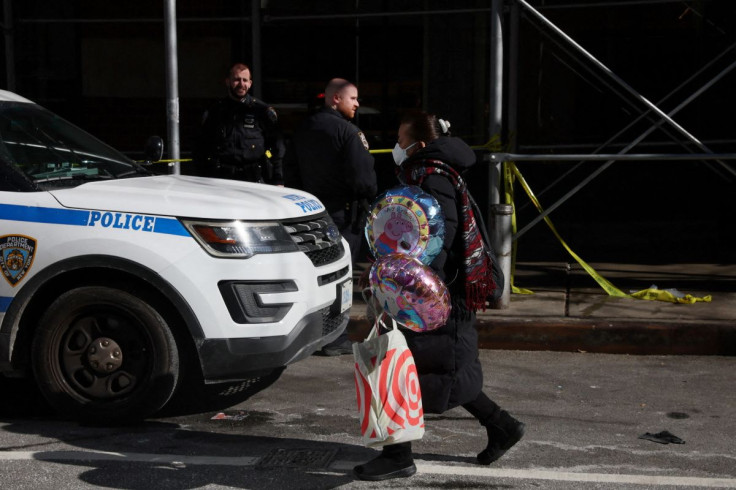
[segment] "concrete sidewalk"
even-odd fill
[[[642,354],[736,355],[736,264],[670,264],[662,265],[589,263],[595,270],[620,290],[628,294],[655,286],[660,290],[671,289],[700,298],[710,294],[712,301],[683,304],[609,296],[578,263],[539,262],[535,263],[517,263],[514,282],[517,287],[532,290],[534,295],[512,294],[508,308],[478,312],[477,323],[481,348],[526,350],[577,351],[605,353]],[[356,286],[349,330],[354,338],[368,327],[365,304]]]

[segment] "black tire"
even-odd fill
[[[32,349],[33,368],[40,391],[53,407],[62,414],[88,423],[116,424],[142,420],[162,408],[175,392],[179,377],[179,355],[172,332],[163,317],[150,305],[141,299],[123,290],[100,286],[75,288],[60,295],[43,314],[35,334]]]

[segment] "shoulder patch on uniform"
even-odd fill
[[[369,150],[369,145],[367,140],[363,132],[359,132],[357,133],[362,143],[366,150]]]
[[[266,110],[266,115],[269,120],[273,123],[276,123],[278,119],[278,115],[275,109],[274,108],[269,106]]]

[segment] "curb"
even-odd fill
[[[643,355],[707,355],[736,356],[736,326],[724,323],[649,322],[640,320],[616,320],[556,319],[542,321],[523,319],[480,319],[475,323],[479,333],[479,347],[487,349],[516,350],[536,350]]]
[[[489,319],[480,317],[476,322],[479,338],[479,349],[577,352],[641,355],[703,355],[736,356],[736,325],[725,323],[650,322],[639,320],[597,320],[566,318],[542,320],[533,320],[517,318],[497,318]],[[355,316],[350,319],[347,330],[350,341],[361,342],[372,326],[364,316]]]

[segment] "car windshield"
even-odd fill
[[[38,188],[75,186],[90,180],[110,179],[140,175],[149,173],[130,159],[84,131],[49,111],[35,104],[12,102],[1,102],[0,107],[0,165],[9,165],[27,176]]]

